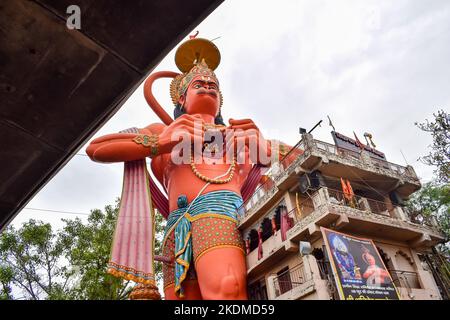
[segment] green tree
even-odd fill
[[[88,218],[87,223],[83,223],[79,218],[72,220],[65,220],[65,225],[61,233],[65,249],[65,255],[73,271],[77,277],[77,282],[71,289],[71,298],[76,299],[101,300],[105,299],[112,300],[126,299],[132,287],[130,282],[110,275],[106,272],[106,267],[109,260],[113,234],[118,212],[118,201],[114,207],[110,205],[106,206],[104,212],[97,209],[92,211]]]
[[[118,300],[127,299],[135,283],[118,278],[106,273],[106,266],[109,261],[115,227],[120,205],[120,199],[117,199],[115,206],[107,205],[103,213],[101,210],[92,210],[87,223],[83,223],[80,219],[70,220],[64,220],[66,224],[62,233],[63,242],[66,249],[66,256],[74,271],[77,275],[78,283],[71,290],[72,298],[77,299],[100,300],[108,299],[111,300]],[[161,248],[161,240],[164,227],[163,224],[163,218],[160,214],[156,214],[155,221],[155,229],[156,233],[155,242],[155,248],[156,254],[160,254]],[[155,271],[157,279],[161,279],[162,267],[158,262],[155,267]]]
[[[450,187],[447,183],[443,185],[436,182],[429,182],[422,187],[422,189],[414,194],[407,204],[409,214],[412,221],[417,223],[424,224],[431,223],[431,219],[436,219],[436,221],[446,236],[447,239],[450,239]]]
[[[11,226],[4,232],[0,236],[0,283],[2,284],[0,295],[3,299],[13,299],[12,289],[14,285],[23,291],[24,297],[35,300],[60,296],[70,284],[71,274],[63,260],[64,245],[60,236],[54,233],[50,224],[46,224],[39,221],[31,220],[26,223],[18,230]]]
[[[431,121],[427,120],[423,123],[415,123],[421,130],[431,133],[433,140],[431,147],[430,145],[431,150],[427,156],[420,158],[425,164],[436,167],[435,174],[436,176],[434,180],[424,185],[421,190],[415,193],[407,203],[408,211],[413,222],[425,224],[430,223],[430,220],[435,219],[441,229],[446,236],[447,240],[450,238],[450,185],[449,180],[450,158],[450,115],[443,110],[439,110],[437,113],[433,114],[435,120]],[[448,247],[444,245],[439,247],[441,250],[448,251]]]
[[[13,299],[12,288],[17,287],[24,292],[24,298],[31,299],[87,299],[91,300],[110,299],[127,299],[134,283],[106,274],[106,267],[110,257],[110,253],[116,221],[119,209],[119,199],[114,206],[106,206],[104,212],[100,210],[93,210],[84,224],[81,219],[63,220],[65,224],[62,230],[54,233],[50,225],[31,220],[23,225],[18,231],[11,226],[0,236],[0,299]],[[157,255],[161,253],[161,242],[164,226],[163,217],[157,213],[155,224],[156,233],[155,249]],[[155,271],[157,279],[161,279],[161,265],[157,262]]]
[[[424,163],[433,166],[437,168],[435,172],[438,182],[446,184],[449,183],[450,169],[450,114],[440,109],[436,114],[433,114],[435,120],[430,122],[427,119],[425,123],[416,123],[417,126],[424,131],[431,133],[433,139],[433,143],[431,146],[431,150],[427,156],[420,158]]]
[[[0,300],[11,300],[13,299],[12,290],[12,286],[13,276],[14,274],[12,269],[8,266],[4,265],[0,265],[0,282],[1,286],[0,291]]]

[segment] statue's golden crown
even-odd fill
[[[171,96],[172,100],[175,105],[177,104],[180,97],[184,94],[191,83],[197,76],[201,76],[203,80],[208,82],[213,81],[219,86],[219,82],[214,72],[209,68],[204,59],[202,61],[194,65],[194,66],[189,72],[179,75],[172,80],[171,85]]]
[[[202,76],[204,81],[214,81],[219,87],[219,82],[213,70],[220,64],[220,53],[216,46],[211,41],[200,38],[195,38],[195,36],[183,43],[177,50],[175,57],[175,61],[178,67],[183,73],[175,77],[172,81],[170,87],[170,92],[173,103],[177,105],[180,97],[185,94],[192,81],[198,76]],[[222,105],[222,95],[219,90],[220,100],[220,105]]]

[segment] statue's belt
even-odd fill
[[[168,236],[175,229],[175,293],[183,298],[183,289],[180,285],[186,277],[192,258],[192,249],[191,222],[204,217],[218,217],[224,219],[230,220],[237,223],[238,210],[243,203],[241,196],[231,191],[214,191],[197,197],[191,204],[188,204],[185,196],[180,196],[178,200],[179,209],[172,211],[168,217],[163,243],[163,247]]]

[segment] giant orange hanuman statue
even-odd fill
[[[175,60],[182,73],[158,72],[150,75],[144,86],[144,94],[147,102],[164,123],[156,123],[140,129],[134,128],[94,139],[85,151],[91,159],[98,162],[125,162],[125,174],[120,208],[108,270],[111,274],[129,279],[139,283],[138,289],[150,288],[154,293],[154,298],[158,298],[153,266],[154,218],[154,207],[168,219],[163,244],[163,256],[158,259],[163,262],[164,293],[166,299],[247,299],[245,254],[242,237],[237,227],[238,219],[238,209],[254,190],[260,179],[261,156],[252,157],[256,160],[250,162],[250,143],[254,141],[259,154],[271,158],[273,145],[263,137],[252,120],[229,120],[229,126],[224,125],[221,113],[222,95],[219,89],[219,82],[213,71],[220,63],[220,53],[213,43],[205,39],[191,38],[178,48]],[[151,91],[152,83],[161,77],[172,77],[171,94],[175,106],[174,121],[157,102]],[[205,130],[212,129],[226,136],[226,144],[232,146],[232,152],[238,152],[236,146],[240,146],[241,162],[235,156],[225,159],[223,143],[211,151],[205,141]],[[151,170],[168,195],[168,199],[153,181],[146,168],[145,157],[151,157]],[[199,142],[201,147],[180,151],[177,147],[180,143],[180,132],[190,145]],[[188,161],[175,161],[180,155],[187,156]],[[216,155],[212,160],[210,154]]]

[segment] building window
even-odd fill
[[[262,240],[263,242],[270,238],[272,235],[272,224],[270,219],[269,218],[265,218],[262,223],[261,225],[262,229]]]
[[[253,229],[250,232],[248,237],[250,241],[250,252],[254,250],[258,247],[258,234],[257,230]]]
[[[278,284],[280,292],[280,295],[291,290],[292,290],[292,283],[289,270],[289,267],[285,267],[278,272],[277,273]]]
[[[266,284],[264,278],[260,280],[255,282],[248,286],[248,291],[250,301],[251,300],[268,300]]]

